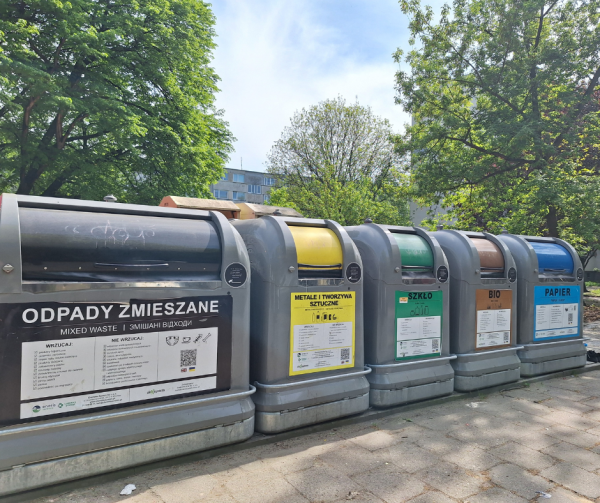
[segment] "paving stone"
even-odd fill
[[[564,425],[584,431],[595,428],[600,427],[600,423],[584,416],[580,414],[576,414],[562,410],[551,413],[547,418],[555,423]]]
[[[183,501],[194,503],[201,501],[210,494],[221,491],[221,485],[215,478],[210,475],[202,475],[188,478],[180,479],[166,483],[156,484],[152,486],[152,491],[158,495],[165,503],[179,503]]]
[[[473,425],[465,425],[465,427],[451,431],[449,435],[460,441],[477,445],[485,448],[497,446],[505,443],[511,440],[515,440],[528,434],[527,430],[507,421],[497,418],[490,417],[488,421],[480,423],[480,427]]]
[[[526,469],[539,470],[552,466],[555,462],[551,456],[543,454],[536,450],[515,442],[509,442],[504,445],[492,448],[488,452],[494,456],[501,459],[520,466]]]
[[[573,491],[589,498],[596,498],[600,497],[600,476],[588,472],[569,463],[562,462],[557,464],[542,471],[541,475],[546,478],[560,484]]]
[[[340,499],[335,501],[334,503],[348,503],[349,501],[352,503],[386,503],[371,493],[365,490],[361,490],[359,491],[351,491],[344,497]]]
[[[380,449],[389,447],[403,440],[397,435],[392,435],[384,430],[378,430],[355,436],[349,440],[370,451],[374,451]]]
[[[415,473],[414,475],[422,481],[451,497],[463,499],[484,489],[485,478],[469,472],[451,463],[443,462]]]
[[[434,409],[426,416],[420,417],[416,417],[412,420],[417,424],[426,428],[440,431],[447,432],[457,428],[463,427],[465,423],[471,422],[478,415],[485,415],[480,412],[477,412],[466,409],[460,413],[456,413],[440,415],[440,411]]]
[[[513,493],[515,493],[528,500],[536,497],[536,491],[542,491],[547,492],[553,487],[552,483],[545,480],[539,476],[530,474],[521,467],[513,464],[505,463],[492,468],[489,472],[490,479],[496,484]]]
[[[552,412],[552,410],[544,405],[530,400],[522,399],[516,399],[511,401],[510,408],[511,408],[536,416],[540,416],[542,417]]]
[[[374,453],[348,440],[338,448],[328,452],[319,456],[319,459],[338,472],[348,475],[369,471],[374,469],[389,461],[389,456],[382,452]]]
[[[465,446],[459,450],[444,455],[443,460],[454,463],[468,470],[478,472],[486,470],[502,462],[501,460],[482,449],[475,447]]]
[[[584,417],[595,421],[600,422],[600,409],[593,408],[590,412],[584,414]],[[600,405],[600,400],[596,399],[598,402]]]
[[[599,436],[563,425],[558,425],[547,429],[543,433],[549,436],[551,436],[561,441],[563,441],[585,448],[594,447],[600,440]]]
[[[433,465],[439,462],[439,457],[429,451],[409,442],[402,442],[391,447],[388,449],[390,462],[405,472],[413,473],[422,469]]]
[[[519,399],[523,399],[532,402],[536,402],[546,400],[552,398],[549,394],[544,391],[540,391],[525,387],[517,389],[504,391],[503,394],[510,397]]]
[[[387,503],[398,503],[403,502],[423,492],[425,488],[424,484],[419,480],[408,474],[403,472],[395,465],[389,464],[380,467],[372,471],[356,475],[351,478],[365,489],[379,497]]]
[[[580,495],[561,487],[556,487],[550,491],[552,503],[593,503],[593,501]],[[545,500],[539,499],[540,502]]]
[[[527,500],[508,491],[497,487],[495,487],[480,493],[474,496],[469,497],[468,503],[496,503],[500,502],[505,503],[522,503],[527,501]]]
[[[268,471],[262,474],[252,474],[252,476],[245,474],[242,476],[230,478],[225,482],[225,486],[228,491],[235,499],[239,503],[277,503],[283,501],[297,503],[306,503],[307,499],[300,494],[293,485],[286,480],[283,475],[273,471]]]
[[[585,393],[582,393],[580,388],[573,390],[568,390],[557,387],[552,386],[551,384],[547,384],[543,392],[551,397],[562,398],[574,401],[578,401],[583,400],[589,396]]]
[[[305,497],[311,502],[318,501],[330,501],[340,499],[347,496],[352,491],[360,492],[361,488],[347,476],[327,466],[319,466],[304,471],[292,473],[285,476],[286,480],[292,485]]]
[[[578,414],[583,414],[597,409],[589,405],[584,402],[575,401],[567,399],[561,398],[552,398],[549,400],[544,402],[544,406],[554,409],[563,410],[571,413]]]
[[[543,452],[554,457],[572,464],[588,471],[593,472],[600,468],[600,455],[569,443],[561,442],[543,449]]]
[[[452,437],[448,437],[444,432],[440,432],[430,431],[428,434],[422,435],[415,442],[418,446],[440,455],[447,453],[451,453],[463,448],[466,444]]]
[[[455,503],[456,500],[452,499],[440,492],[436,491],[429,491],[425,493],[414,498],[408,501],[410,503]]]
[[[542,449],[548,446],[559,442],[561,438],[555,438],[551,436],[547,435],[549,428],[542,430],[536,431],[525,436],[520,437],[514,440],[514,442],[536,450]]]

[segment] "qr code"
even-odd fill
[[[506,344],[510,343],[510,332],[504,332],[503,335],[503,342]]]
[[[180,363],[181,367],[196,366],[197,356],[197,349],[190,350],[181,350],[180,357]]]
[[[433,339],[432,342],[432,353],[436,353],[439,352],[439,340],[437,339]]]
[[[342,363],[349,361],[350,357],[350,348],[342,348],[340,351],[340,356]]]

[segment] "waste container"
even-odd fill
[[[517,266],[518,274],[517,331],[518,343],[524,347],[517,352],[521,362],[521,376],[534,376],[584,366],[586,362],[586,349],[583,342],[581,330],[583,319],[582,295],[583,269],[576,251],[570,244],[557,238],[513,235],[505,233],[497,236],[509,248]]]
[[[265,433],[273,433],[361,412],[369,407],[369,385],[365,375],[371,371],[364,368],[362,264],[356,247],[344,229],[334,221],[286,217],[264,216],[258,219],[234,221],[233,225],[239,232],[247,245],[251,266],[251,354],[250,377],[257,390],[253,396],[256,406],[256,430]]]
[[[450,351],[458,357],[451,362],[455,372],[455,389],[459,391],[469,391],[516,381],[520,376],[520,362],[517,355],[516,328],[517,272],[511,253],[503,241],[488,233],[447,230],[439,230],[431,234],[437,239],[448,259],[450,274]]]
[[[245,440],[253,434],[254,410],[249,382],[249,262],[243,241],[221,213],[3,194],[0,209],[0,433],[0,496]]]
[[[454,389],[454,371],[449,361],[456,357],[449,354],[449,288],[448,263],[442,250],[436,239],[421,228],[380,225],[369,223],[345,228],[355,243],[361,255],[364,271],[364,286],[365,362],[372,371],[367,377],[370,384],[370,404],[375,407],[386,407],[451,394]]]

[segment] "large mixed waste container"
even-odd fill
[[[0,209],[0,429],[0,495],[87,476],[241,441],[253,435],[254,410],[249,383],[249,262],[243,241],[221,213],[3,194]]]

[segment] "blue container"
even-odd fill
[[[530,241],[530,244],[533,248],[537,256],[538,261],[539,273],[563,272],[566,274],[572,274],[574,269],[574,264],[572,256],[567,249],[560,245],[555,243],[550,243]]]

